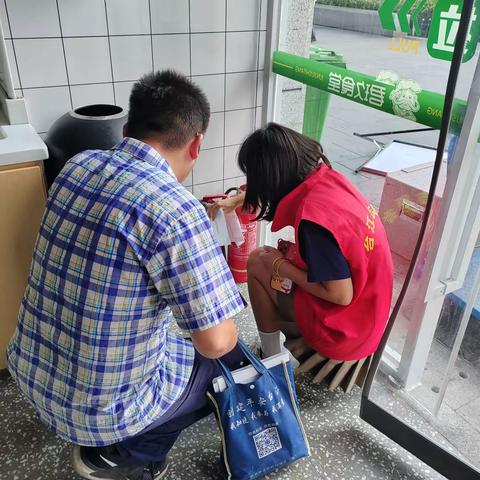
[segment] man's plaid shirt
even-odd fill
[[[115,443],[138,433],[164,413],[183,392],[192,370],[194,350],[190,343],[168,330],[173,319],[185,331],[200,331],[216,325],[239,312],[244,306],[218,244],[212,234],[211,224],[201,204],[178,182],[168,164],[154,149],[137,140],[127,138],[111,151],[86,151],[69,160],[52,187],[36,244],[27,287],[19,315],[18,325],[7,352],[9,369],[21,388],[45,423],[61,436],[74,443],[93,446]]]

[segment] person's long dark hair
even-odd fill
[[[247,176],[247,188],[244,205],[245,210],[259,212],[257,218],[272,221],[274,217],[277,206],[282,199],[304,181],[311,171],[317,167],[321,161],[331,168],[330,163],[324,154],[321,146],[318,142],[291,129],[275,123],[269,123],[264,127],[255,131],[243,142],[238,155],[238,164],[240,168]]]

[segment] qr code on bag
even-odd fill
[[[281,442],[279,437],[277,427],[272,427],[266,429],[259,433],[253,436],[257,452],[258,458],[263,458],[282,448]]]

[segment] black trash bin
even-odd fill
[[[67,113],[54,122],[47,134],[45,141],[49,151],[49,157],[44,163],[48,187],[50,187],[55,179],[69,159],[82,151],[89,149],[109,149],[122,140],[123,136],[123,128],[127,118],[127,112],[118,106],[105,104],[96,104],[81,107]]]

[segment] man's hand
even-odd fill
[[[192,341],[197,351],[206,358],[215,359],[219,358],[231,351],[237,345],[237,329],[233,319],[228,319],[220,324],[205,330],[196,332],[191,332]]]

